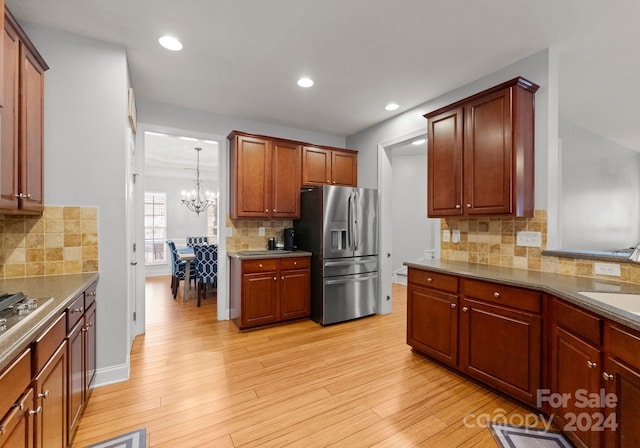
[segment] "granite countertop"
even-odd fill
[[[235,252],[228,252],[228,256],[232,258],[236,258],[244,260],[256,259],[275,258],[300,257],[308,257],[313,256],[311,252],[299,250],[290,251],[278,249],[274,250],[251,250]]]
[[[636,330],[640,331],[640,315],[610,305],[578,293],[581,292],[598,292],[632,294],[640,294],[640,285],[620,282],[613,280],[598,279],[576,276],[565,275],[520,269],[508,268],[444,260],[422,260],[413,262],[405,262],[404,265],[414,268],[430,270],[474,279],[490,281],[513,286],[537,290],[548,293],[591,311],[601,316],[622,324]]]
[[[23,291],[28,297],[37,298],[53,298],[44,305],[37,308],[29,317],[0,335],[0,371],[5,367],[35,339],[51,323],[65,310],[71,300],[100,278],[98,273],[88,273],[84,274],[76,274],[0,280],[0,292],[14,292]]]

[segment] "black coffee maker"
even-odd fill
[[[294,250],[295,248],[295,244],[294,239],[295,241],[294,232],[294,228],[285,228],[284,231],[284,250]]]

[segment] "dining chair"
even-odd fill
[[[196,245],[204,245],[208,244],[208,237],[206,236],[193,237],[187,236],[186,239],[186,243],[188,247],[192,247]]]
[[[175,244],[172,240],[167,240],[166,242],[170,250],[171,256],[171,274],[172,276],[171,283],[172,292],[174,300],[177,296],[177,292],[179,287],[180,280],[185,280],[186,266],[186,262],[180,260]],[[195,271],[191,269],[189,281],[196,278]]]
[[[217,288],[217,245],[194,245],[194,250],[196,270],[197,307],[199,307],[203,298],[206,294],[206,287],[209,283],[215,288]]]

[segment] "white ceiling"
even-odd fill
[[[490,73],[545,48],[556,48],[559,57],[561,115],[584,127],[639,150],[640,114],[635,86],[640,76],[640,59],[637,52],[640,41],[640,1],[636,0],[395,0],[162,0],[5,0],[19,20],[25,20],[120,45],[126,49],[137,98],[343,136],[347,136]],[[185,44],[182,52],[170,52],[157,45],[159,35],[171,33]],[[315,87],[301,90],[295,82],[303,74],[315,79]],[[401,106],[396,112],[387,112],[382,107],[392,100]]]

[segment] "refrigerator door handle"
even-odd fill
[[[348,248],[352,250],[353,248],[353,220],[352,197],[352,193],[349,193],[348,201],[347,206],[347,240]]]
[[[325,284],[328,285],[342,284],[349,283],[355,283],[372,279],[379,277],[377,273],[373,273],[365,276],[359,276],[353,279],[350,275],[349,278],[329,280],[325,280]]]
[[[352,225],[354,230],[353,241],[354,241],[353,246],[354,251],[358,250],[359,239],[358,230],[358,222],[357,222],[359,214],[358,211],[358,203],[359,199],[357,190],[353,194],[354,200],[354,204],[353,208],[354,208],[352,220]]]
[[[352,259],[349,259],[349,261],[341,261],[325,262],[325,266],[327,267],[342,266],[354,266],[354,265],[370,263],[375,260],[368,259],[364,260],[357,261]]]

